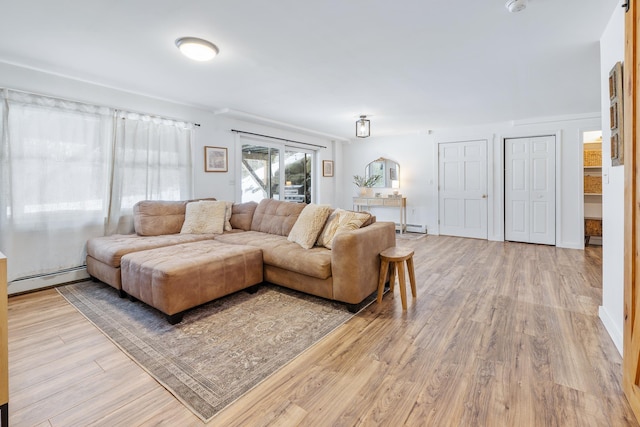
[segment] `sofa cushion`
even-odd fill
[[[180,233],[181,228],[184,221],[185,211],[187,201],[157,201],[145,200],[135,204],[133,209],[134,215],[134,224],[135,232],[141,236],[153,236]]]
[[[297,203],[267,199],[263,199],[258,205],[255,211],[251,225],[251,230],[282,236],[288,236],[299,215],[306,205],[306,204]]]
[[[159,236],[139,236],[135,234],[127,235],[116,235],[92,238],[87,241],[87,254],[93,258],[105,264],[115,268],[119,268],[121,257],[129,253],[161,247],[204,240],[213,239],[215,235],[201,234],[174,234]]]
[[[290,232],[287,240],[298,244],[305,249],[309,249],[313,247],[319,235],[323,228],[331,210],[329,205],[308,204],[302,211]]]
[[[331,214],[318,238],[317,243],[319,245],[331,249],[332,247],[332,243],[336,235],[342,232],[361,228],[371,217],[370,213],[349,211],[338,208]]]
[[[304,249],[296,243],[289,242],[286,237],[273,234],[252,231],[236,233],[226,233],[216,237],[215,241],[226,243],[252,246],[262,249],[264,265],[269,265],[324,280],[331,277],[331,251],[323,247],[315,247],[311,249]]]
[[[185,219],[180,234],[222,234],[224,229],[226,206],[226,202],[222,201],[198,201],[196,202],[189,202],[186,206]]]
[[[224,202],[226,206],[225,213],[224,227],[224,231],[231,231],[232,229],[231,222],[230,224],[230,219],[232,214],[232,210],[233,202]]]
[[[234,203],[232,207],[232,214],[230,220],[230,224],[233,229],[238,229],[246,231],[250,231],[254,213],[258,205],[256,202],[250,201],[251,202],[239,203]]]

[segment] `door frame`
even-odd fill
[[[638,292],[638,271],[640,267],[640,258],[637,253],[640,242],[639,228],[637,222],[640,218],[640,210],[637,205],[640,188],[640,175],[636,170],[640,160],[640,152],[637,148],[637,139],[640,132],[640,111],[638,110],[640,78],[637,68],[640,62],[640,45],[639,22],[640,16],[637,3],[629,2],[629,9],[625,15],[625,46],[623,80],[624,156],[624,303],[622,378],[623,391],[637,419],[640,419],[640,388],[638,379],[640,372],[640,342],[640,296]]]

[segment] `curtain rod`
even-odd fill
[[[327,147],[326,146],[309,143],[292,140],[278,137],[255,133],[240,130],[232,129],[231,130],[232,132],[250,135],[263,137],[278,140],[300,144],[326,149]]]
[[[44,97],[53,98],[63,101],[73,102],[75,103],[108,108],[119,111],[123,111],[158,118],[172,120],[174,121],[190,123],[197,127],[202,126],[198,123],[190,122],[191,121],[150,113],[146,113],[129,109],[96,103],[88,101],[76,100],[63,97],[57,95],[53,95],[44,93],[40,93],[17,89],[14,89],[6,87],[0,87],[1,90],[6,90],[23,93],[28,95],[32,95]]]

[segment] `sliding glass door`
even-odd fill
[[[279,198],[278,185],[280,181],[279,173],[280,167],[280,149],[256,145],[243,144],[242,149],[242,164],[241,168],[242,174],[242,202],[254,201],[258,202],[265,198]]]
[[[304,203],[311,203],[312,197],[312,174],[313,152],[293,147],[281,145],[243,144],[241,160],[241,180],[242,202],[254,201],[258,202],[265,198],[269,198]]]
[[[305,203],[311,203],[311,183],[312,179],[311,174],[312,154],[287,148],[285,152],[285,177],[284,200]]]

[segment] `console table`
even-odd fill
[[[406,216],[406,197],[374,197],[370,198],[366,197],[354,197],[353,202],[354,210],[359,211],[366,209],[370,210],[371,207],[394,208],[399,210],[400,218],[400,235],[406,230],[407,221]]]

